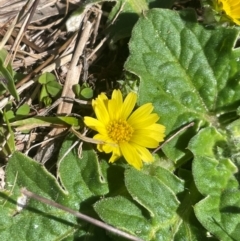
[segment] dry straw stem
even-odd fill
[[[69,69],[67,73],[66,81],[65,82],[62,93],[62,97],[72,98],[76,97],[72,89],[74,84],[78,84],[79,78],[81,74],[82,66],[82,64],[78,64],[79,59],[83,53],[83,51],[89,39],[91,34],[92,24],[88,21],[86,21],[81,37],[77,44],[77,41],[76,44],[76,49],[73,55]],[[59,114],[71,114],[73,105],[73,102],[63,101],[59,104],[57,112]],[[53,129],[49,134],[49,136],[53,136],[59,134],[65,130],[65,128],[56,128],[58,129]]]
[[[74,85],[78,84],[79,78],[81,73],[82,65],[78,65],[79,58],[80,58],[91,34],[92,25],[88,20],[85,25],[80,39],[77,45],[75,52],[73,53],[73,57],[69,68],[64,86],[62,93],[62,97],[67,97],[72,98],[76,97],[72,89]],[[57,113],[62,114],[69,114],[71,113],[73,104],[68,102],[61,102],[59,106],[57,112]]]

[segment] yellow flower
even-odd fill
[[[215,2],[215,7],[216,11],[217,11],[227,16],[224,17],[226,17],[236,24],[239,25],[240,25],[240,0],[214,0]]]
[[[108,99],[106,95],[102,93],[94,100],[91,102],[97,119],[90,117],[85,117],[84,120],[85,124],[90,128],[98,132],[92,139],[103,141],[103,144],[98,144],[97,148],[100,152],[113,153],[109,161],[110,162],[115,162],[119,157],[123,156],[129,164],[139,170],[142,166],[142,161],[147,162],[153,162],[153,157],[147,148],[156,148],[159,144],[159,142],[163,141],[165,128],[164,126],[156,123],[159,119],[159,117],[156,113],[152,113],[153,109],[153,105],[149,103],[143,105],[137,109],[132,113],[134,107],[138,96],[132,92],[128,94],[124,101],[120,90],[114,90],[112,94],[112,98]]]

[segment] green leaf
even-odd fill
[[[66,126],[64,127],[70,126],[79,127],[80,125],[80,120],[74,117],[61,116],[55,117],[49,117],[35,116],[37,117],[28,118],[23,120],[19,120],[11,123],[11,126],[16,127],[18,127],[14,129],[23,130],[27,130],[38,127],[49,126]]]
[[[240,51],[239,49],[232,49],[240,32],[236,29],[206,27],[202,26],[197,22],[195,14],[192,10],[188,10],[180,12],[160,9],[153,9],[140,18],[133,31],[130,43],[130,56],[125,65],[126,69],[140,77],[139,96],[139,104],[152,102],[155,108],[155,111],[159,114],[161,123],[166,126],[166,132],[168,136],[173,134],[187,124],[193,121],[195,122],[195,127],[189,129],[176,137],[163,147],[163,151],[167,155],[169,159],[177,161],[185,161],[190,159],[190,154],[186,149],[189,141],[197,132],[201,126],[222,126],[236,117],[236,109],[240,103],[240,89],[239,80],[240,66],[238,62]]]
[[[43,73],[38,79],[38,82],[43,85],[44,85],[52,81],[55,82],[56,82],[56,78],[55,75],[51,74],[53,73],[45,72],[47,73]]]
[[[78,84],[74,85],[73,84],[72,90],[73,88],[73,91],[78,98],[80,96],[81,86]]]
[[[239,165],[239,159],[240,141],[240,119],[238,119],[230,124],[226,127],[228,139],[230,143],[231,152],[232,156],[231,156],[235,161],[238,167]]]
[[[155,219],[155,222],[160,222],[164,228],[164,223],[173,221],[174,215],[176,214],[176,210],[179,204],[177,199],[173,192],[169,188],[159,181],[159,179],[150,176],[131,168],[131,169],[127,170],[125,174],[125,180],[126,186],[133,199],[146,208],[150,212],[151,217]]]
[[[94,206],[94,208],[101,218],[111,224],[111,225],[119,227],[121,229],[126,230],[133,235],[140,237],[145,240],[149,240],[150,233],[149,233],[151,226],[150,222],[144,216],[142,210],[137,206],[129,200],[123,197],[119,196],[114,198],[107,198],[103,200],[97,202]]]
[[[226,137],[219,133],[214,127],[209,127],[202,130],[191,140],[189,144],[189,148],[194,155],[193,169],[193,173],[196,183],[198,190],[204,195],[218,195],[223,190],[227,188],[233,188],[237,185],[233,180],[229,183],[232,178],[234,173],[237,172],[237,168],[229,158],[229,150]]]
[[[24,104],[20,106],[16,112],[16,115],[19,116],[27,116],[29,114],[30,110],[30,108],[28,104]]]
[[[81,158],[76,151],[72,151],[65,157],[64,157],[73,144],[74,142],[72,138],[68,137],[62,146],[59,156],[59,166],[58,170],[59,174],[58,174],[61,180],[62,184],[70,193],[74,193],[80,199],[78,200],[83,200],[88,198],[93,195],[105,195],[108,191],[108,186],[105,178],[101,170],[100,164],[99,164],[96,153],[91,149],[89,145],[84,144],[84,150],[81,154]]]
[[[38,82],[43,85],[41,90],[40,97],[40,101],[44,101],[42,100],[49,95],[51,95],[53,97],[57,96],[60,92],[62,88],[62,87],[57,81],[55,75],[54,75],[51,73],[46,72],[39,77]]]
[[[62,90],[62,86],[56,81],[51,81],[46,84],[46,89],[49,94],[53,97],[57,96],[60,92]]]
[[[200,131],[189,143],[189,148],[194,155],[193,170],[193,174],[196,185],[198,189],[206,198],[195,205],[194,209],[198,219],[209,231],[222,240],[239,240],[240,214],[240,204],[239,181],[237,173],[238,169],[231,158],[231,146],[229,146],[229,141],[224,133],[220,133],[213,127],[209,127]]]
[[[6,83],[2,82],[1,82],[6,90],[8,90],[13,97],[18,101],[20,100],[18,93],[17,93],[14,81],[13,75],[13,71],[11,66],[10,65],[6,66],[8,67],[4,66],[4,62],[6,58],[7,54],[7,51],[5,49],[1,49],[0,52],[0,74],[6,79]]]
[[[13,111],[11,114],[11,111],[5,112],[4,110],[3,114],[3,118],[7,126],[5,128],[4,126],[0,127],[0,152],[1,156],[5,157],[5,158],[12,154],[15,150],[16,149],[15,144],[14,133],[11,127],[9,122],[12,117],[14,118]]]
[[[11,110],[7,110],[9,111],[6,111],[3,119],[6,121],[7,120],[11,121],[11,120],[15,119],[15,115],[13,111]]]
[[[41,89],[40,96],[39,94],[39,99],[42,103],[44,99],[44,98],[48,97],[48,93],[46,87],[46,85],[44,84]]]
[[[81,96],[85,99],[91,99],[93,96],[93,90],[91,88],[85,87],[87,88],[83,88],[81,91]]]
[[[148,168],[150,169],[149,171],[151,175],[156,177],[164,184],[169,188],[176,194],[182,192],[184,189],[184,185],[183,181],[166,169],[162,167],[156,167],[153,165],[152,165]]]
[[[43,102],[45,106],[50,106],[52,104],[52,100],[49,96],[45,96],[44,98],[43,96],[42,102]]]

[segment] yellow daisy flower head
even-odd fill
[[[240,0],[214,0],[214,6],[215,10],[221,14],[225,15],[226,18],[238,25],[240,25]]]
[[[162,125],[155,122],[159,121],[159,117],[156,113],[152,113],[153,109],[152,103],[148,103],[143,105],[134,111],[133,110],[137,100],[137,96],[134,92],[129,93],[125,99],[123,100],[122,94],[120,90],[114,90],[112,94],[112,98],[108,99],[104,93],[101,93],[92,103],[93,108],[97,118],[88,117],[84,117],[85,124],[90,128],[98,132],[92,139],[102,141],[103,144],[98,144],[97,148],[100,152],[113,153],[109,161],[110,163],[115,162],[119,157],[123,156],[129,164],[139,169],[143,166],[142,161],[147,162],[153,162],[153,157],[147,148],[156,148],[163,140],[165,136],[164,132],[166,128]]]

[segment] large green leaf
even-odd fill
[[[62,184],[69,193],[74,193],[78,200],[84,200],[93,195],[99,196],[108,193],[108,186],[106,180],[106,178],[102,172],[100,165],[99,167],[98,159],[96,154],[91,147],[85,144],[82,151],[81,156],[79,157],[76,148],[68,153],[69,148],[70,148],[74,142],[71,138],[65,141],[62,147],[59,155],[58,172]]]
[[[5,223],[0,230],[0,235],[3,240],[40,240],[38,239],[52,240],[69,235],[73,231],[76,224],[75,218],[68,214],[60,210],[38,202],[34,200],[29,200],[28,207],[17,215],[17,200],[21,197],[20,188],[25,187],[34,192],[47,198],[49,198],[62,204],[67,204],[67,196],[63,191],[55,179],[43,166],[20,153],[15,152],[9,160],[6,171],[6,182],[7,184],[6,191],[0,193],[1,212],[1,219]]]
[[[7,185],[4,191],[0,191],[0,235],[2,240],[12,240],[27,241],[42,240],[46,241],[59,240],[64,240],[67,236],[69,240],[75,240],[75,238],[90,238],[87,240],[107,240],[105,231],[92,225],[81,222],[77,221],[75,217],[65,212],[34,200],[29,200],[26,207],[18,212],[19,207],[17,205],[21,197],[20,189],[24,187],[35,193],[78,211],[94,215],[91,205],[98,200],[100,195],[103,195],[108,192],[108,186],[103,175],[95,153],[89,146],[83,146],[81,159],[76,152],[76,148],[68,152],[75,140],[69,137],[64,142],[59,156],[58,175],[61,185],[58,183],[57,179],[40,164],[16,151],[9,159],[6,170],[6,181]]]
[[[156,111],[160,116],[160,122],[166,126],[166,132],[169,136],[174,133],[189,122],[194,121],[196,125],[174,139],[163,148],[166,155],[175,162],[182,159],[189,159],[189,153],[186,149],[189,140],[194,136],[201,126],[223,126],[224,122],[228,122],[232,118],[236,118],[235,110],[240,105],[240,91],[239,78],[240,68],[239,61],[240,51],[233,48],[238,36],[238,30],[233,28],[229,29],[221,27],[216,28],[209,26],[203,26],[198,23],[194,12],[190,10],[181,12],[159,9],[152,9],[142,17],[140,19],[134,28],[130,44],[130,56],[125,66],[126,69],[140,77],[139,96],[139,105],[148,102],[152,102]]]

